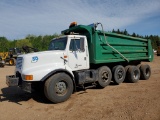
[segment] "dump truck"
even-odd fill
[[[123,35],[109,32],[104,32],[102,23],[96,23],[89,25],[79,25],[78,26],[76,22],[72,22],[68,29],[62,31],[63,36],[54,39],[50,42],[48,51],[39,52],[20,55],[17,58],[16,68],[15,71],[15,75],[6,75],[6,82],[8,86],[18,86],[22,88],[23,91],[32,92],[33,88],[40,88],[45,95],[47,99],[54,103],[58,103],[66,101],[78,88],[82,88],[85,90],[88,88],[95,87],[104,88],[110,84],[111,82],[117,85],[121,83],[125,80],[132,83],[136,83],[140,79],[146,80],[150,78],[151,74],[151,67],[147,64],[142,64],[141,61],[146,61],[151,62],[153,59],[153,52],[150,40]],[[103,29],[97,30],[97,26],[99,26]]]

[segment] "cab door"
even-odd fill
[[[89,60],[88,49],[86,37],[75,37],[73,38],[69,38],[70,40],[68,55],[68,63],[70,68],[74,71],[76,70],[87,69],[89,68]]]

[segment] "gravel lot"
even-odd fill
[[[6,75],[10,75],[14,74],[15,66],[5,66],[4,68],[0,68],[0,120],[45,120],[43,119],[50,120],[86,120],[84,119],[91,120],[160,120],[160,57],[155,56],[154,61],[150,63],[146,63],[151,66],[152,74],[149,80],[141,80],[137,83],[123,83],[119,85],[110,85],[103,89],[89,89],[85,91],[81,91],[74,93],[68,101],[61,103],[57,104],[53,104],[45,100],[41,94],[37,92],[32,93],[28,93],[24,92],[20,89],[15,87],[7,87],[5,80]]]

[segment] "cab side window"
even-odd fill
[[[72,51],[79,51],[84,52],[85,51],[84,46],[84,38],[79,38],[81,39],[71,39],[69,50]]]

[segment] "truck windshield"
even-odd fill
[[[67,38],[65,37],[66,38],[61,38],[53,40],[51,42],[49,46],[49,49],[47,50],[65,50],[67,42]]]

